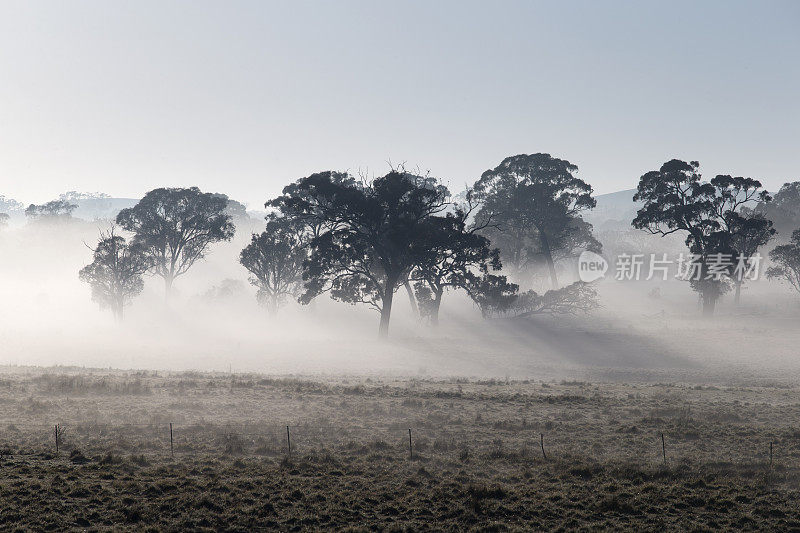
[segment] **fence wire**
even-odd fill
[[[712,463],[770,464],[780,460],[784,466],[800,465],[800,441],[792,438],[742,438],[735,449],[721,450],[714,437],[693,436],[688,442],[684,435],[669,431],[607,436],[590,444],[558,432],[541,431],[536,428],[470,428],[462,426],[442,424],[434,428],[414,426],[406,427],[401,423],[378,425],[344,425],[290,424],[251,422],[222,424],[199,421],[192,423],[121,423],[72,422],[53,424],[10,424],[0,431],[0,456],[46,456],[80,450],[102,453],[179,456],[220,453],[257,456],[290,455],[320,450],[351,449],[365,446],[374,450],[395,450],[410,458],[421,453],[457,453],[463,458],[464,450],[481,451],[494,458],[509,457],[552,460],[561,457],[581,456],[598,459],[611,459],[625,456],[644,458],[651,462],[677,461],[689,456]],[[510,447],[504,438],[516,438],[515,446]],[[610,446],[612,454],[605,451]]]

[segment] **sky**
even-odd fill
[[[510,154],[545,152],[571,161],[599,194],[635,187],[639,176],[672,158],[699,160],[706,178],[720,173],[758,177],[772,191],[786,181],[800,180],[800,1],[611,2],[321,1],[21,1],[0,0],[0,194],[28,203],[45,202],[68,190],[99,191],[118,197],[139,197],[154,187],[196,185],[205,191],[222,192],[257,209],[289,182],[320,170],[345,170],[380,176],[393,164],[429,172],[459,191]]]

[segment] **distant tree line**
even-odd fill
[[[523,317],[538,314],[571,314],[590,311],[599,305],[595,289],[590,283],[559,284],[559,265],[586,250],[601,252],[602,248],[582,214],[596,206],[591,185],[576,176],[578,168],[567,161],[542,153],[512,156],[486,172],[464,193],[454,198],[438,178],[397,168],[374,180],[334,171],[317,172],[285,186],[281,195],[264,203],[269,210],[264,231],[253,235],[238,257],[257,290],[257,298],[273,315],[290,299],[306,305],[322,293],[344,303],[367,305],[379,314],[379,336],[387,337],[396,293],[404,289],[417,318],[437,325],[442,301],[447,291],[464,291],[485,317],[500,316]],[[119,212],[115,224],[131,234],[129,241],[111,231],[103,235],[94,251],[94,261],[81,271],[81,278],[92,286],[93,299],[122,316],[122,308],[141,291],[146,272],[163,278],[168,298],[175,281],[205,256],[211,244],[233,239],[236,219],[247,218],[245,207],[222,194],[206,193],[194,188],[155,188],[134,206]],[[751,257],[776,234],[773,217],[782,227],[800,226],[800,184],[786,184],[772,199],[755,179],[721,175],[703,182],[698,163],[673,160],[641,177],[634,199],[644,203],[631,225],[654,235],[686,234],[686,245],[702,272],[710,255],[721,253]],[[774,249],[769,277],[785,278],[800,291],[800,230],[790,242]],[[692,280],[691,286],[701,297],[705,314],[712,314],[719,297],[733,287],[738,301],[741,285],[727,270],[721,278]],[[32,217],[69,215],[74,205],[62,200],[26,209]],[[540,293],[531,288],[541,278],[547,279],[550,289]]]
[[[71,217],[72,213],[79,206],[67,200],[60,199],[51,201],[41,205],[31,204],[25,209],[25,215],[32,219],[36,219],[43,218],[48,220]]]

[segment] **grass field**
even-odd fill
[[[800,528],[800,427],[800,389],[789,386],[718,386],[568,382],[282,377],[192,373],[123,372],[61,368],[44,369],[4,367],[0,375],[0,529],[174,530],[201,529],[251,531],[261,529],[466,530],[593,529],[613,527],[642,530],[783,529]],[[55,424],[60,424],[59,451],[55,452]],[[290,425],[291,455],[287,450],[286,425]],[[173,424],[173,456],[170,451],[169,423]],[[409,427],[412,431],[412,458],[409,454]]]

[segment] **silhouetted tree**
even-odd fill
[[[30,204],[25,210],[26,216],[33,219],[41,218],[44,219],[61,219],[71,217],[72,213],[78,206],[65,200],[54,200],[41,205]]]
[[[520,294],[514,303],[513,310],[515,317],[525,317],[542,314],[557,315],[576,315],[589,312],[599,307],[599,302],[596,290],[592,284],[578,281],[559,289],[550,290],[541,295],[531,290]]]
[[[467,293],[480,310],[483,317],[488,318],[494,315],[508,313],[512,308],[518,296],[518,285],[509,282],[506,276],[486,273],[479,275],[471,273],[467,276],[467,282],[464,287]]]
[[[259,289],[257,295],[259,301],[266,306],[270,313],[274,315],[287,297],[298,297],[303,291],[303,262],[308,256],[307,247],[308,241],[304,237],[304,229],[296,220],[271,214],[267,218],[266,230],[259,235],[252,235],[251,243],[242,250],[240,256],[240,263],[251,273],[250,282]]]
[[[539,315],[575,315],[584,314],[600,307],[599,300],[596,290],[592,284],[579,281],[558,289],[547,290],[543,295],[531,290],[519,294],[517,285],[508,282],[504,276],[486,274],[474,278],[472,283],[467,286],[467,291],[479,307],[484,318],[498,315],[513,318],[524,318]]]
[[[784,279],[800,294],[800,229],[793,231],[790,242],[787,244],[776,246],[769,254],[770,260],[775,264],[767,269],[766,274],[768,278],[777,279]]]
[[[92,299],[104,308],[110,308],[117,320],[122,320],[124,307],[129,303],[131,299],[141,293],[144,285],[142,276],[151,266],[151,259],[146,255],[141,247],[135,244],[128,244],[124,238],[115,234],[113,227],[110,231],[101,233],[99,242],[93,250],[93,261],[79,271],[79,278],[90,285],[92,290]]]
[[[759,249],[770,241],[776,233],[771,221],[762,214],[744,206],[737,212],[728,212],[727,226],[731,234],[731,246],[735,251],[737,261],[750,261],[757,254]],[[741,289],[746,279],[743,275],[735,275],[731,278],[735,288],[734,302],[738,305],[740,301]]]
[[[800,227],[800,180],[795,182],[785,183],[781,186],[780,190],[774,194],[772,201],[765,203],[760,203],[756,210],[761,213],[768,219],[772,221],[775,228],[778,232],[778,238],[787,241],[791,236],[794,229]]]
[[[491,250],[489,239],[477,233],[478,228],[468,228],[469,209],[459,208],[443,216],[433,216],[428,218],[427,223],[423,225],[419,238],[425,242],[424,253],[410,275],[410,279],[415,282],[415,290],[421,316],[427,317],[434,326],[438,325],[438,318],[443,292],[449,288],[466,288],[467,284],[471,283],[473,274],[486,274],[491,270],[501,270],[501,265],[498,249]]]
[[[591,226],[580,218],[580,212],[594,207],[597,203],[592,197],[592,187],[574,175],[578,168],[570,162],[552,157],[548,154],[537,153],[507,157],[496,168],[485,171],[473,187],[482,204],[476,216],[477,223],[486,227],[485,233],[500,250],[503,264],[520,274],[539,261],[543,261],[547,266],[553,288],[559,287],[555,263],[559,251],[568,257],[578,249],[590,248],[599,251],[600,245],[591,234]]]
[[[448,190],[431,178],[416,176],[403,171],[393,171],[369,183],[356,181],[337,173],[328,172],[311,175],[286,188],[282,197],[269,204],[279,206],[285,214],[317,229],[310,243],[311,254],[304,267],[305,292],[299,300],[304,304],[323,292],[329,292],[332,298],[353,304],[362,303],[369,305],[380,313],[379,336],[387,337],[394,293],[405,281],[426,250],[424,240],[419,238],[428,217],[444,211]]]
[[[123,209],[117,216],[117,223],[125,229],[134,233],[133,243],[142,248],[151,261],[153,272],[164,279],[166,297],[170,295],[174,280],[187,272],[194,263],[203,258],[211,243],[231,240],[235,231],[235,227],[226,211],[228,204],[227,197],[202,192],[196,187],[186,188],[161,188],[150,191],[132,208]]]
[[[698,171],[699,163],[672,160],[665,163],[659,170],[646,173],[640,179],[634,200],[645,203],[632,222],[633,227],[664,236],[677,232],[686,232],[686,244],[693,256],[692,266],[698,274],[690,279],[691,287],[701,295],[704,314],[711,315],[720,296],[729,290],[731,273],[735,267],[733,259],[726,265],[718,265],[713,273],[709,268],[714,257],[737,257],[737,251],[734,247],[734,238],[750,224],[743,222],[742,208],[759,201],[768,202],[770,197],[761,188],[761,183],[753,179],[719,174],[709,182],[703,182]]]
[[[292,183],[283,188],[282,195],[265,203],[266,209],[277,209],[285,216],[292,219],[298,224],[302,225],[309,240],[320,236],[323,232],[335,229],[340,225],[339,221],[329,219],[326,215],[326,211],[320,206],[316,206],[316,202],[320,201],[315,192],[308,184],[318,181],[329,181],[334,185],[345,188],[362,188],[363,184],[357,181],[347,173],[331,171],[316,173]],[[302,205],[302,210],[297,209],[297,205]]]
[[[589,250],[597,253],[601,253],[603,248],[602,244],[595,236],[593,232],[593,226],[578,216],[569,220],[560,232],[556,232],[553,237],[552,255],[554,263],[565,260],[577,258],[583,250]]]

